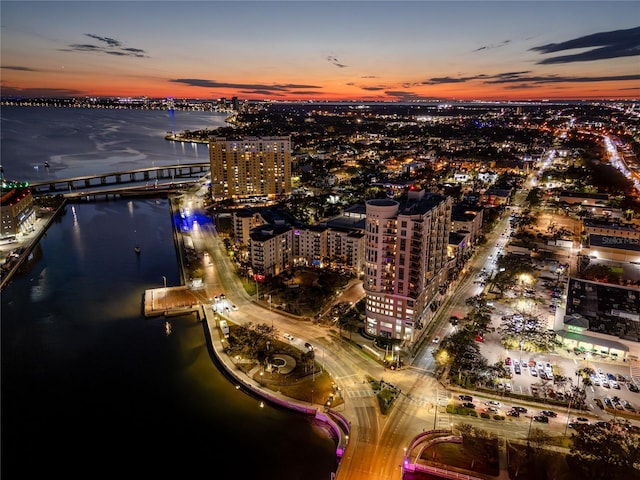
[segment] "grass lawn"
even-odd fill
[[[266,372],[261,376],[258,372],[254,376],[254,380],[260,382],[266,387],[274,391],[278,391],[287,396],[300,401],[318,404],[326,404],[330,397],[335,392],[332,385],[333,381],[330,375],[326,371],[318,374],[312,375],[308,374],[300,375],[294,370],[291,374],[283,375],[278,373]],[[335,395],[330,407],[334,408],[343,403],[342,397]]]
[[[471,469],[472,458],[463,450],[461,445],[456,443],[437,443],[423,450],[421,459],[428,461],[446,465],[448,469],[462,473],[466,471],[472,471],[479,474],[494,476],[499,475],[498,450],[498,446],[495,447],[495,451],[491,453],[491,456],[496,459],[495,462],[489,463],[485,458],[476,458],[473,464],[473,469]]]

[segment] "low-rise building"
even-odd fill
[[[3,179],[0,191],[0,237],[2,238],[15,236],[28,231],[33,228],[36,218],[31,189],[25,184],[10,182],[5,182]]]

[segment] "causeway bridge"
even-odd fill
[[[85,196],[87,191],[94,193],[98,191],[122,191],[126,185],[130,185],[132,190],[137,189],[145,190],[170,185],[174,182],[181,183],[192,183],[210,172],[210,162],[158,166],[114,172],[60,179],[53,179],[29,183],[34,196],[58,194],[62,194],[68,197],[80,197]]]

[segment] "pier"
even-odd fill
[[[177,316],[193,313],[199,311],[201,307],[201,300],[197,298],[189,288],[189,286],[163,287],[146,290],[144,294],[144,316],[148,318],[162,316],[166,317]]]

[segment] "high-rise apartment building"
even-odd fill
[[[222,137],[216,137],[210,140],[209,145],[211,172],[211,187],[214,198],[234,198],[256,196],[283,195],[291,193],[291,139],[287,136],[280,137],[248,137],[240,139],[229,139]]]
[[[432,305],[439,297],[439,289],[447,280],[448,261],[447,250],[451,220],[452,198],[413,189],[401,200],[385,199],[375,199],[366,201],[365,245],[365,276],[363,284],[366,296],[366,314],[365,327],[368,333],[402,340],[404,344],[410,345],[418,339],[420,333],[430,320],[435,310]]]

